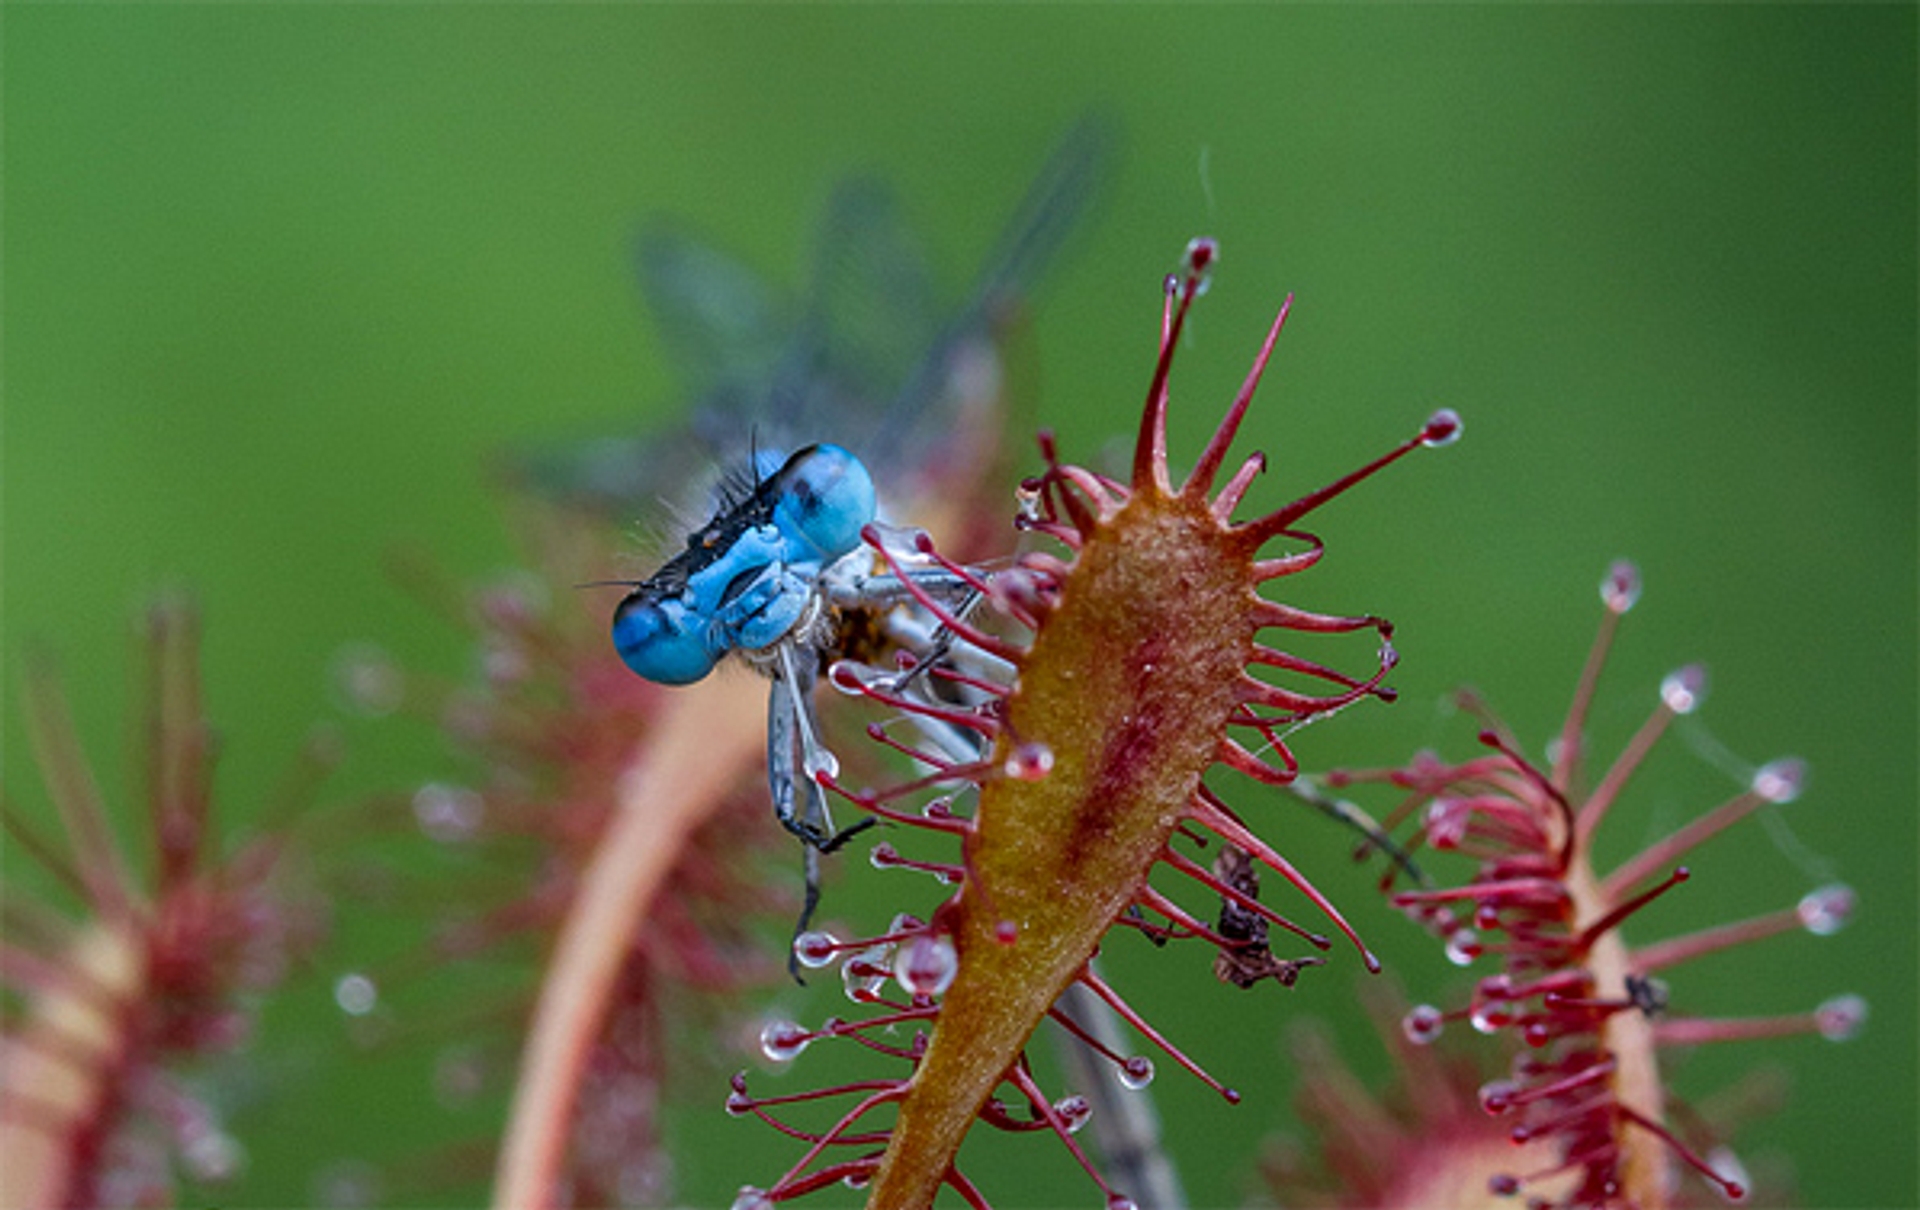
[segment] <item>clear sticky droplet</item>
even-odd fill
[[[405,676],[384,650],[377,645],[360,642],[344,645],[335,655],[332,662],[332,680],[345,707],[365,717],[382,717],[395,711],[405,698]]]
[[[1856,900],[1852,889],[1842,884],[1831,884],[1809,893],[1798,902],[1797,913],[1803,927],[1816,936],[1827,936],[1835,934],[1847,924],[1853,912]]]
[[[1133,1090],[1141,1090],[1151,1084],[1155,1075],[1155,1068],[1151,1059],[1141,1055],[1136,1055],[1128,1058],[1118,1067],[1117,1078],[1124,1087]]]
[[[802,966],[811,969],[818,969],[832,962],[839,950],[840,943],[832,934],[822,931],[809,931],[796,937],[793,944],[794,959]]]
[[[1510,1009],[1502,1005],[1480,1004],[1474,1007],[1469,1016],[1470,1023],[1477,1032],[1487,1035],[1494,1034],[1512,1022],[1513,1015]]]
[[[1422,432],[1421,443],[1428,448],[1439,448],[1455,443],[1463,435],[1463,422],[1457,412],[1450,408],[1442,408],[1434,412],[1427,421]]]
[[[1197,237],[1189,241],[1183,253],[1180,274],[1182,278],[1195,280],[1194,296],[1198,297],[1206,292],[1210,285],[1212,271],[1218,260],[1219,250],[1217,241],[1210,237]]]
[[[1815,1024],[1818,1031],[1826,1040],[1838,1042],[1853,1039],[1864,1025],[1868,1014],[1868,1002],[1856,995],[1845,995],[1825,1001],[1815,1012]]]
[[[1084,1127],[1091,1118],[1093,1112],[1091,1104],[1085,1096],[1078,1094],[1072,1094],[1055,1103],[1053,1107],[1055,1114],[1060,1118],[1068,1133],[1076,1133]]]
[[[1753,1186],[1751,1176],[1743,1163],[1731,1148],[1722,1145],[1711,1148],[1704,1157],[1708,1168],[1726,1185],[1720,1188],[1722,1199],[1733,1204],[1742,1204],[1748,1200],[1748,1192]]]
[[[1423,1046],[1431,1044],[1443,1033],[1445,1020],[1440,1010],[1430,1005],[1418,1005],[1408,1011],[1402,1019],[1401,1026],[1403,1034],[1410,1043]]]
[[[775,1203],[766,1192],[752,1186],[743,1186],[734,1200],[730,1205],[729,1210],[775,1210]]]
[[[1471,804],[1461,799],[1442,796],[1430,802],[1424,814],[1423,827],[1429,845],[1442,850],[1454,850],[1464,840],[1472,821],[1473,811]]]
[[[438,843],[453,844],[469,841],[477,835],[484,820],[484,798],[471,789],[436,782],[423,785],[412,795],[411,806],[417,823],[424,835]]]
[[[1754,775],[1751,785],[1753,792],[1765,800],[1778,804],[1790,803],[1798,797],[1806,781],[1806,764],[1798,758],[1783,758],[1764,765]]]
[[[1707,685],[1706,667],[1692,663],[1668,675],[1661,683],[1660,696],[1667,708],[1676,714],[1683,715],[1691,713],[1703,701]]]
[[[1008,777],[1025,781],[1041,781],[1052,771],[1055,756],[1049,746],[1036,742],[1026,742],[1016,746],[1005,761],[1004,770]]]
[[[937,996],[943,994],[953,982],[958,966],[956,949],[947,938],[923,933],[900,946],[893,972],[902,989],[914,996]]]
[[[1106,1210],[1138,1210],[1137,1204],[1130,1198],[1123,1194],[1116,1192],[1108,1195],[1106,1202]]]
[[[434,1063],[432,1081],[436,1099],[443,1108],[456,1109],[469,1105],[487,1089],[489,1066],[482,1052],[473,1045],[455,1044],[444,1049],[437,1055]]]
[[[1482,1085],[1478,1091],[1478,1099],[1483,1110],[1492,1115],[1504,1114],[1514,1108],[1514,1098],[1520,1090],[1518,1085],[1509,1080],[1500,1079],[1490,1081]]]
[[[336,981],[333,991],[335,1003],[344,1012],[352,1016],[364,1016],[372,1012],[378,1002],[378,987],[371,978],[358,972],[343,975]]]
[[[851,1190],[863,1190],[870,1185],[874,1173],[869,1169],[862,1169],[848,1173],[842,1180],[842,1185]]]
[[[1606,608],[1614,614],[1625,614],[1637,603],[1642,591],[1642,582],[1637,565],[1627,560],[1618,560],[1610,566],[1600,585],[1600,596]]]
[[[874,946],[850,957],[842,964],[843,991],[848,998],[856,1002],[864,1002],[880,992],[888,978],[892,946]]]
[[[1484,951],[1478,936],[1472,929],[1461,928],[1453,931],[1446,938],[1445,955],[1452,964],[1463,967],[1471,964]]]
[[[817,781],[823,774],[829,778],[837,778],[841,768],[834,754],[822,744],[804,744],[803,767],[809,779]]]
[[[243,1145],[231,1135],[220,1129],[197,1131],[181,1148],[182,1163],[194,1181],[215,1184],[228,1182],[237,1178],[246,1166],[247,1154]]]
[[[796,1023],[788,1020],[769,1021],[763,1028],[760,1037],[761,1050],[769,1060],[776,1062],[789,1062],[803,1052],[813,1039],[812,1034]]]

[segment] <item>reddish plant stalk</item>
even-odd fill
[[[79,903],[78,917],[7,887],[7,940],[0,944],[0,979],[25,1010],[0,1042],[0,1202],[48,1207],[171,1203],[180,1177],[210,1183],[233,1177],[244,1162],[244,1148],[224,1128],[216,1106],[195,1095],[177,1077],[194,1058],[240,1046],[252,1030],[249,1002],[282,977],[293,959],[317,941],[320,914],[280,877],[288,844],[285,834],[264,833],[244,844],[221,845],[212,802],[213,733],[200,705],[197,622],[189,608],[171,601],[151,610],[142,638],[149,674],[144,756],[148,858],[131,859],[121,846],[50,666],[38,659],[29,663],[27,716],[44,782],[60,818],[63,844],[49,839],[9,802],[1,813],[8,831]],[[283,810],[304,809],[328,753],[310,749]],[[133,871],[151,865],[150,879]]]
[[[1488,1114],[1517,1116],[1509,1135],[1517,1142],[1554,1141],[1559,1163],[1534,1173],[1489,1172],[1483,1184],[1508,1197],[1527,1190],[1539,1206],[1629,1206],[1653,1210],[1673,1203],[1677,1162],[1692,1168],[1728,1198],[1744,1197],[1747,1184],[1730,1159],[1711,1160],[1668,1128],[1668,1095],[1657,1053],[1662,1046],[1803,1032],[1844,1038],[1860,1026],[1865,1005],[1846,996],[1794,1017],[1715,1021],[1667,1019],[1667,989],[1649,974],[1720,949],[1773,935],[1796,923],[1817,934],[1834,932],[1852,908],[1852,893],[1837,885],[1811,893],[1795,910],[1637,948],[1627,944],[1621,925],[1689,880],[1691,869],[1672,864],[1758,808],[1796,798],[1804,773],[1798,760],[1778,760],[1755,771],[1749,789],[1603,874],[1593,867],[1591,841],[1599,824],[1672,720],[1697,708],[1705,694],[1705,670],[1691,665],[1665,678],[1654,713],[1590,790],[1582,792],[1583,724],[1620,616],[1634,605],[1640,593],[1637,570],[1620,562],[1600,586],[1607,612],[1576,691],[1550,772],[1528,762],[1500,724],[1490,719],[1479,739],[1496,753],[1452,766],[1427,753],[1403,769],[1332,773],[1329,782],[1383,781],[1411,792],[1395,818],[1422,813],[1419,842],[1471,856],[1479,863],[1472,879],[1460,886],[1395,893],[1391,900],[1446,941],[1449,955],[1463,965],[1485,954],[1497,958],[1502,970],[1479,981],[1469,1007],[1450,1014],[1422,1005],[1408,1013],[1404,1027],[1415,1042],[1432,1041],[1448,1019],[1467,1017],[1480,1032],[1516,1037],[1525,1045],[1511,1078],[1488,1082],[1478,1098]]]

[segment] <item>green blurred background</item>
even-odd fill
[[[371,638],[411,665],[458,671],[472,654],[382,574],[382,551],[411,541],[463,576],[488,573],[514,558],[482,466],[513,443],[668,420],[679,402],[630,278],[630,240],[643,215],[669,211],[790,285],[831,182],[858,169],[889,178],[956,291],[1051,144],[1090,105],[1114,115],[1125,141],[1100,214],[1040,293],[1020,373],[1066,450],[1090,456],[1130,429],[1152,363],[1159,281],[1190,234],[1217,235],[1225,260],[1177,371],[1175,449],[1191,451],[1231,392],[1284,292],[1299,302],[1246,439],[1275,456],[1262,501],[1317,485],[1396,441],[1441,403],[1465,414],[1467,439],[1343,500],[1317,524],[1332,553],[1291,599],[1398,622],[1400,704],[1352,711],[1297,743],[1307,766],[1396,762],[1426,744],[1467,752],[1474,728],[1444,705],[1450,687],[1476,684],[1536,751],[1556,726],[1599,614],[1594,588],[1609,559],[1633,556],[1647,578],[1592,723],[1597,752],[1617,751],[1672,666],[1704,659],[1715,674],[1709,705],[1640,779],[1602,846],[1618,857],[1737,790],[1713,745],[1753,762],[1798,753],[1815,778],[1774,829],[1748,825],[1701,854],[1694,881],[1639,921],[1641,938],[1781,907],[1829,876],[1859,888],[1859,918],[1831,941],[1795,935],[1674,973],[1675,1007],[1690,1013],[1786,1013],[1855,990],[1875,1014],[1849,1046],[1804,1039],[1697,1053],[1674,1085],[1704,1095],[1759,1061],[1792,1069],[1790,1107],[1739,1136],[1745,1158],[1785,1152],[1808,1205],[1903,1206],[1916,1202],[1915,16],[1911,7],[1206,8],[6,7],[5,18],[5,784],[25,812],[46,810],[22,743],[16,655],[36,638],[58,650],[90,749],[123,803],[129,611],[157,587],[189,585],[205,607],[210,711],[226,737],[218,787],[231,818],[263,798],[311,722],[334,714],[327,671],[344,643]],[[1262,1136],[1293,1123],[1282,1027],[1296,1015],[1327,1019],[1356,1063],[1379,1075],[1379,1049],[1352,1005],[1353,963],[1244,995],[1212,982],[1203,953],[1156,954],[1124,937],[1109,947],[1110,975],[1155,1020],[1249,1097],[1234,1110],[1170,1070],[1155,1091],[1195,1204],[1242,1202]],[[320,971],[271,1019],[267,1098],[236,1123],[253,1161],[223,1205],[307,1203],[317,1170],[345,1159],[385,1165],[437,1140],[485,1133],[499,1098],[449,1124],[434,1107],[423,1058],[366,1063],[341,1042]],[[1343,861],[1348,839],[1293,805],[1230,791],[1359,921],[1378,951],[1427,997],[1453,1003],[1466,987]],[[672,1117],[680,1197],[707,1206],[783,1171],[794,1149],[759,1126],[722,1117],[720,1080]],[[1005,1206],[1091,1203],[1093,1193],[1056,1146],[1028,1139],[997,1147],[979,1182]],[[423,735],[358,726],[334,799],[417,780],[447,766]],[[858,869],[834,891],[842,918],[877,926],[884,908]],[[825,988],[777,998],[804,1021],[838,1011]]]

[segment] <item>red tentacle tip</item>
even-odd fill
[[[1182,271],[1185,276],[1191,278],[1204,278],[1218,258],[1218,241],[1210,237],[1194,237],[1188,244],[1182,259]]]
[[[1459,415],[1451,408],[1442,408],[1433,413],[1426,422],[1420,439],[1422,444],[1430,448],[1446,446],[1458,440],[1463,433],[1463,423]]]

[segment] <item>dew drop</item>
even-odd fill
[[[1471,964],[1483,951],[1479,938],[1471,929],[1460,928],[1455,930],[1448,935],[1445,945],[1445,954],[1452,964],[1463,967]]]
[[[1545,1022],[1535,1021],[1527,1024],[1522,1030],[1523,1041],[1529,1046],[1536,1049],[1545,1047],[1552,1039],[1554,1035],[1552,1028]]]
[[[1004,771],[1011,778],[1026,781],[1042,781],[1053,769],[1054,755],[1050,747],[1039,742],[1026,742],[1016,746],[1005,762]]]
[[[1483,902],[1476,907],[1474,914],[1474,925],[1482,931],[1498,931],[1501,926],[1499,910],[1497,906],[1490,902]]]
[[[1699,664],[1690,664],[1668,675],[1661,683],[1660,696],[1667,708],[1676,714],[1685,715],[1695,710],[1704,698],[1707,685],[1706,667]]]
[[[839,948],[839,941],[832,934],[822,931],[810,931],[797,936],[793,943],[794,958],[802,966],[811,969],[818,969],[832,962]]]
[[[1118,1193],[1113,1193],[1108,1196],[1106,1203],[1106,1210],[1137,1210],[1137,1204],[1125,1195]]]
[[[1855,895],[1851,888],[1843,884],[1831,884],[1809,893],[1800,900],[1796,910],[1803,927],[1816,936],[1828,936],[1838,932],[1848,923],[1855,905]]]
[[[863,1190],[869,1186],[874,1172],[869,1169],[861,1169],[848,1173],[842,1180],[842,1185],[851,1190]]]
[[[1118,1081],[1125,1087],[1131,1090],[1142,1090],[1152,1083],[1155,1073],[1155,1068],[1152,1060],[1140,1054],[1127,1058],[1120,1066],[1117,1073]]]
[[[1429,448],[1440,448],[1456,442],[1463,434],[1463,423],[1459,415],[1452,408],[1443,408],[1434,412],[1426,422],[1421,438],[1422,444]]]
[[[1846,995],[1827,1000],[1816,1009],[1814,1017],[1817,1030],[1826,1040],[1838,1042],[1852,1039],[1864,1025],[1868,1014],[1868,1002],[1856,995]]]
[[[882,841],[874,845],[869,851],[869,862],[875,869],[887,869],[892,868],[899,864],[899,853],[890,843]]]
[[[887,931],[889,935],[898,935],[916,931],[925,928],[925,923],[912,913],[900,912],[893,917]]]
[[[1069,1133],[1076,1133],[1084,1127],[1092,1116],[1092,1106],[1085,1096],[1073,1093],[1054,1104],[1053,1109]]]
[[[1642,586],[1639,570],[1635,564],[1627,560],[1618,560],[1611,565],[1600,586],[1600,596],[1606,608],[1614,614],[1625,614],[1636,604],[1641,594]]]
[[[751,1111],[754,1103],[752,1098],[745,1092],[741,1090],[734,1090],[729,1093],[725,1103],[725,1111],[729,1116],[736,1117],[743,1116]]]
[[[775,1201],[764,1191],[752,1186],[743,1186],[734,1200],[730,1205],[729,1210],[774,1210]]]
[[[1440,1010],[1430,1005],[1418,1005],[1408,1011],[1402,1019],[1401,1026],[1403,1034],[1413,1045],[1429,1045],[1440,1036],[1444,1028],[1444,1016]]]
[[[776,1062],[789,1062],[803,1052],[813,1039],[813,1035],[796,1023],[788,1020],[774,1020],[767,1023],[763,1028],[760,1035],[761,1050],[769,1060]]]
[[[937,996],[944,993],[952,983],[957,971],[957,954],[951,942],[945,937],[922,933],[900,947],[894,968],[895,978],[903,989],[913,996]]]
[[[1806,779],[1806,764],[1798,758],[1783,758],[1764,765],[1755,773],[1751,785],[1752,791],[1761,798],[1776,804],[1790,803],[1798,797]]]
[[[378,1001],[378,989],[373,980],[364,974],[350,973],[340,977],[336,982],[333,993],[336,1004],[344,1012],[352,1016],[364,1016],[372,1012]]]
[[[445,844],[455,844],[471,840],[478,832],[484,819],[484,800],[480,794],[470,789],[436,782],[423,785],[412,795],[411,806],[418,826],[429,839]]]
[[[1509,1174],[1498,1174],[1489,1179],[1488,1188],[1490,1193],[1498,1197],[1514,1197],[1520,1192],[1521,1182],[1516,1176]]]

